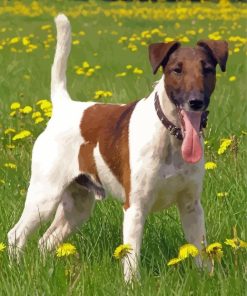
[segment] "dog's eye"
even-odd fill
[[[176,74],[181,74],[182,72],[182,68],[175,68],[171,71]]]

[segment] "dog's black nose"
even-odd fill
[[[193,99],[189,101],[189,105],[192,110],[196,111],[202,109],[203,105],[204,104],[202,100],[199,100]]]

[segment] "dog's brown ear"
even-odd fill
[[[177,49],[180,45],[180,43],[175,41],[171,41],[173,42],[164,43],[160,43],[150,44],[149,47],[149,59],[153,70],[153,74],[157,74],[156,73],[158,69],[161,65],[165,66],[168,60],[170,54]]]
[[[223,73],[226,69],[226,64],[228,56],[228,44],[226,41],[220,40],[214,41],[216,40],[201,40],[196,44],[207,50],[209,53],[215,60],[219,65]]]

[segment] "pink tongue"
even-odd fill
[[[202,157],[202,153],[203,153],[199,135],[201,119],[201,112],[188,112],[182,109],[181,113],[183,117],[184,123],[184,133],[185,133],[182,145],[182,156],[185,161],[189,163],[195,163],[199,161]]]

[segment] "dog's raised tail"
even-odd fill
[[[54,60],[52,67],[51,76],[51,98],[53,105],[59,105],[61,102],[61,100],[66,100],[70,99],[69,95],[67,91],[66,78],[67,62],[70,51],[71,45],[71,30],[70,23],[67,17],[63,14],[59,14],[55,19],[55,21],[57,32],[57,42]]]

